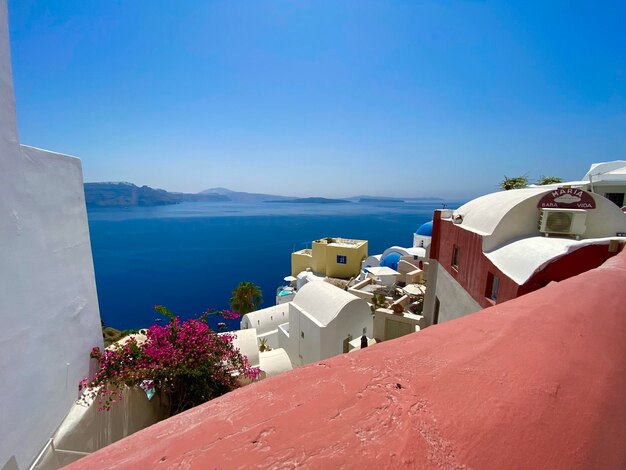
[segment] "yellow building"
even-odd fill
[[[296,276],[301,272],[309,269],[314,272],[328,277],[345,278],[356,276],[360,273],[362,261],[368,256],[368,242],[365,240],[358,240],[339,238],[328,238],[313,241],[311,249],[305,249],[294,252],[291,256],[292,270],[292,276]]]

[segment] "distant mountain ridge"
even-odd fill
[[[337,199],[320,197],[292,197],[279,195],[236,191],[221,187],[212,188],[196,193],[169,192],[165,190],[152,188],[145,185],[140,187],[128,182],[95,182],[84,184],[86,204],[90,207],[117,207],[154,206],[176,204],[184,202],[228,202],[249,203],[272,202],[333,204],[340,203],[395,203],[429,201],[442,201],[443,199],[435,197],[419,197],[401,198],[378,196],[358,196]]]
[[[226,201],[230,200],[226,197],[215,194],[195,194],[173,193],[160,189],[155,189],[144,185],[140,187],[128,182],[106,182],[104,183],[85,183],[84,186],[86,204],[90,207],[115,207],[154,206],[176,204],[182,202],[200,201],[207,202],[214,202]]]

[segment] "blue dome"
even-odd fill
[[[430,221],[420,226],[416,232],[417,235],[426,236],[432,237],[433,225],[433,221]]]
[[[382,258],[380,264],[382,266],[388,267],[392,269],[397,270],[398,264],[401,258],[401,253],[397,252],[394,251],[389,253]]]

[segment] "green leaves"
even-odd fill
[[[243,315],[251,312],[257,309],[263,301],[262,296],[262,292],[258,286],[248,281],[243,281],[232,291],[232,295],[230,301],[230,305],[231,309]]]
[[[500,188],[504,190],[519,189],[526,188],[529,183],[527,176],[509,177],[505,175],[503,180],[500,184]]]
[[[563,183],[564,181],[562,178],[553,176],[541,176],[539,180],[535,183],[538,185],[547,185],[552,184]]]
[[[520,189],[525,188],[529,185],[530,181],[526,175],[514,177],[508,177],[505,175],[499,186],[503,190]],[[541,176],[539,180],[536,181],[535,185],[544,185],[555,184],[564,182],[563,178],[552,176]]]

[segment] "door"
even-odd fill
[[[415,326],[410,323],[402,322],[387,318],[385,325],[385,341],[393,339],[415,332]]]

